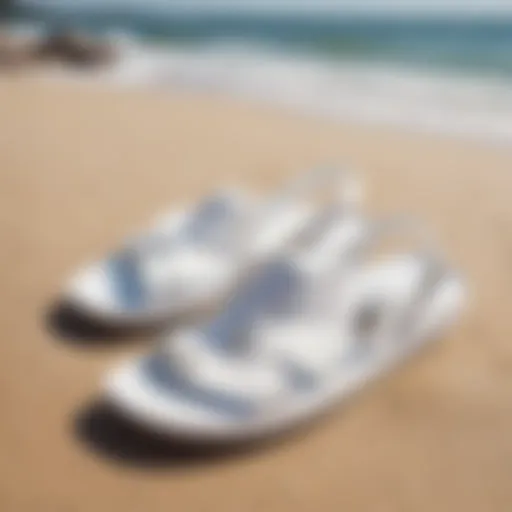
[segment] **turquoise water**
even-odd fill
[[[39,23],[46,27],[73,26],[97,33],[114,30],[131,33],[141,38],[169,42],[175,45],[232,41],[261,45],[283,51],[326,56],[336,59],[405,64],[417,67],[476,72],[480,74],[512,75],[512,19],[407,19],[359,18],[286,16],[228,14],[206,15],[197,14],[189,15],[179,14],[170,9],[143,6],[119,7],[93,7],[62,2],[52,6],[28,6],[13,8],[10,15],[13,19]]]

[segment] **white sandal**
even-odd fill
[[[341,188],[343,206],[347,209],[358,207],[360,185],[345,173],[333,170],[322,170],[307,173],[270,201],[259,202],[241,192],[226,191],[208,198],[192,211],[172,212],[157,220],[149,230],[103,260],[88,266],[77,273],[66,286],[65,297],[70,304],[94,319],[120,326],[154,323],[205,306],[226,295],[235,284],[240,273],[250,267],[264,263],[294,240],[318,213],[318,208],[303,197],[319,188],[338,183]]]
[[[384,374],[439,335],[455,321],[464,303],[465,291],[462,281],[431,248],[394,256],[375,264],[364,263],[365,257],[379,239],[415,224],[394,221],[365,229],[352,222],[342,222],[329,228],[312,247],[272,262],[265,266],[256,277],[240,290],[221,315],[202,328],[183,330],[170,337],[157,352],[129,362],[113,370],[106,378],[106,394],[114,405],[130,418],[159,433],[201,441],[215,442],[248,441],[283,431],[310,419],[350,395],[370,381]]]

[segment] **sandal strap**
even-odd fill
[[[325,166],[308,170],[302,173],[297,177],[289,182],[278,197],[282,200],[294,200],[315,194],[327,187],[331,187],[331,191],[335,194],[333,201],[341,205],[349,210],[358,210],[362,200],[362,183],[356,178],[354,174],[343,168],[339,168],[334,166]]]
[[[354,264],[360,265],[387,239],[391,236],[408,236],[418,247],[418,251],[427,263],[425,272],[422,276],[412,301],[404,306],[401,311],[388,312],[396,316],[396,320],[388,332],[388,336],[393,336],[401,329],[406,329],[406,333],[412,331],[432,296],[436,286],[445,274],[446,270],[443,257],[434,240],[433,233],[415,218],[407,215],[394,215],[376,223],[368,229],[361,244],[357,248],[354,257]]]

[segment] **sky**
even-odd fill
[[[270,12],[280,11],[285,12],[320,13],[328,12],[339,13],[351,12],[372,13],[380,12],[385,13],[454,13],[460,15],[480,13],[500,14],[505,12],[512,13],[512,0],[21,0],[27,4],[41,4],[112,5],[120,5],[127,4],[172,6],[179,10],[194,11],[216,10]]]

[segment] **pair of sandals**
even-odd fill
[[[229,296],[219,314],[198,326],[183,328],[165,334],[152,352],[128,361],[108,372],[103,389],[111,403],[131,419],[152,430],[195,441],[224,442],[253,440],[284,431],[316,416],[417,351],[455,322],[464,304],[465,290],[463,281],[438,252],[422,228],[406,216],[376,221],[365,218],[361,211],[361,185],[347,174],[332,169],[308,173],[271,200],[260,200],[238,191],[228,191],[209,198],[192,210],[164,215],[144,234],[104,260],[77,274],[68,287],[67,298],[77,307],[95,318],[121,325],[147,324],[194,310]],[[379,245],[391,236],[405,236],[414,239],[414,250],[393,253],[376,261],[372,259]],[[323,188],[337,195],[327,206],[316,206],[307,196]]]

